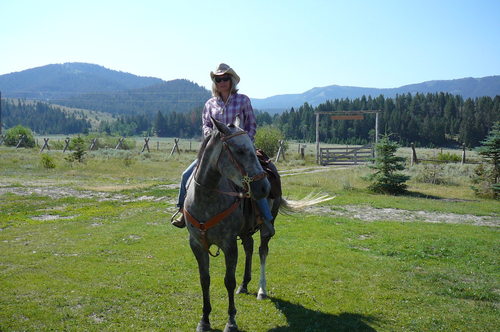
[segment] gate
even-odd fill
[[[374,157],[374,151],[371,143],[360,147],[346,147],[324,148],[320,148],[320,165],[324,166],[329,165],[357,165],[361,163],[366,163],[371,161]]]

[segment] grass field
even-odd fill
[[[324,192],[337,197],[324,206],[323,212],[279,216],[268,262],[268,288],[270,299],[256,301],[258,270],[254,271],[249,295],[237,295],[236,300],[238,325],[242,331],[498,331],[500,290],[499,250],[500,203],[474,197],[465,169],[447,169],[455,180],[440,186],[409,181],[411,195],[396,197],[370,194],[361,176],[369,171],[366,167],[330,168],[325,172],[283,176],[284,195],[291,199],[301,198],[310,192]],[[85,163],[69,163],[60,151],[50,151],[49,155],[56,165],[53,169],[43,168],[39,151],[0,147],[0,331],[194,331],[201,315],[201,296],[196,263],[187,241],[187,231],[171,227],[168,222],[178,192],[175,187],[182,171],[195,157],[195,152],[169,155],[172,145],[166,145],[163,150],[140,154],[136,151],[101,150],[89,153]],[[341,217],[334,213],[352,206],[380,209],[391,208],[423,214],[430,213],[491,218],[493,226],[459,223],[396,220],[367,220],[362,217]],[[224,261],[219,258],[211,260],[212,328],[222,330],[226,322],[227,300],[223,279]],[[282,171],[289,171],[297,168],[316,169],[310,160],[294,160],[291,154],[286,162],[277,164]],[[237,281],[241,281],[243,264],[239,261]],[[258,267],[258,254],[254,255],[254,266]]]

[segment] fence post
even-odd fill
[[[411,165],[412,167],[414,164],[418,164],[418,160],[416,152],[414,143],[411,143],[412,152]]]
[[[90,151],[94,150],[95,146],[96,148],[97,138],[94,138],[92,141],[92,142],[89,149]]]
[[[47,148],[47,150],[50,150],[50,148],[48,144],[49,138],[44,138],[44,144],[40,150],[40,153],[44,151],[45,148]]]
[[[275,162],[279,161],[280,157],[284,158],[282,159],[285,160],[286,160],[285,155],[284,142],[286,141],[282,140],[279,140],[279,147],[277,155]]]
[[[124,138],[119,138],[117,145],[115,146],[115,150],[119,149],[121,146],[124,140]]]
[[[464,142],[462,145],[462,157],[461,164],[465,164],[466,160],[466,147]]]
[[[180,153],[178,145],[179,139],[180,138],[174,138],[174,145],[171,151],[170,155],[171,157],[176,150],[179,155]]]
[[[68,149],[70,141],[70,139],[68,136],[65,140],[65,145],[63,149],[63,153]]]
[[[16,149],[20,147],[21,144],[24,140],[24,135],[20,134],[22,135],[19,135],[19,139],[20,138],[16,146]]]
[[[150,152],[149,143],[150,138],[148,137],[146,138],[144,138],[145,143],[141,151],[141,153],[144,152],[144,151],[146,148],[148,152]]]

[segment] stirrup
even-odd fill
[[[177,212],[175,212],[173,216],[171,218],[171,224],[179,228],[184,228],[186,225],[184,218],[184,215],[181,213],[182,209],[181,207]],[[181,214],[182,215],[178,216],[180,212]]]

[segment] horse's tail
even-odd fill
[[[307,208],[316,205],[330,200],[335,198],[335,196],[316,194],[309,193],[306,197],[299,200],[288,200],[282,197],[279,212],[285,214],[289,214],[303,211]]]

